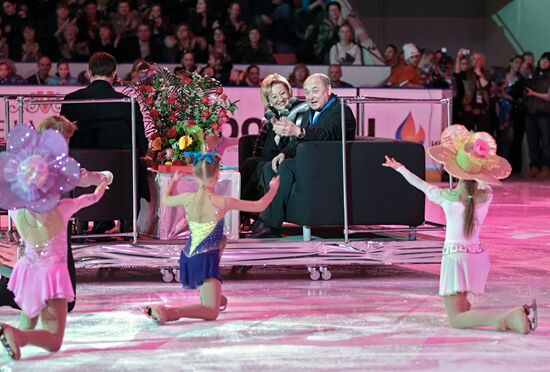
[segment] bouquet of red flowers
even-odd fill
[[[195,152],[212,150],[211,145],[220,137],[223,124],[228,120],[228,116],[236,110],[236,103],[229,100],[220,83],[212,77],[202,76],[195,73],[182,77],[177,76],[164,68],[153,68],[147,79],[140,83],[130,83],[130,90],[139,102],[144,114],[146,133],[150,141],[149,157],[155,162],[161,164],[186,165],[184,152],[189,151]]]

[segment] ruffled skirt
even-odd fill
[[[441,263],[440,280],[439,295],[444,296],[453,295],[462,292],[470,292],[476,294],[484,293],[490,269],[490,263],[488,253],[484,251],[479,253],[459,252],[443,254]]]
[[[221,282],[222,280],[219,270],[220,258],[220,250],[212,250],[207,252],[194,255],[195,256],[187,257],[182,251],[180,255],[180,281],[184,288],[194,289],[202,285],[208,278],[215,278]]]
[[[75,294],[71,282],[66,262],[55,262],[42,265],[36,262],[32,263],[27,257],[23,256],[17,262],[14,268],[7,287],[13,292],[15,301],[26,315],[31,318],[38,316],[47,306],[47,301],[55,299],[66,299],[68,303],[74,301]]]

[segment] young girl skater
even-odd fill
[[[36,131],[40,133],[50,129],[57,130],[65,139],[68,143],[71,137],[77,129],[76,125],[63,116],[59,115],[52,115],[43,119],[36,127]],[[91,185],[97,186],[105,180],[108,186],[113,180],[113,174],[108,171],[103,171],[99,172],[93,171],[89,171],[84,168],[80,168],[80,177],[78,187],[87,187]],[[75,300],[68,303],[68,311],[70,314],[76,303],[76,273],[69,234],[67,240],[67,265],[72,286],[75,293]],[[14,294],[8,288],[8,278],[2,277],[0,280],[0,306],[9,306],[17,309],[21,309],[14,300]],[[20,329],[34,329],[39,318],[29,319],[22,311],[19,326]]]
[[[386,156],[386,161],[382,165],[396,170],[412,185],[425,193],[430,200],[442,206],[446,217],[446,234],[441,265],[439,294],[443,297],[450,325],[454,328],[492,327],[500,331],[513,330],[526,334],[537,328],[537,309],[535,299],[531,306],[523,305],[500,314],[471,310],[471,305],[467,297],[468,292],[483,294],[490,267],[489,257],[479,240],[479,234],[493,197],[493,192],[489,184],[497,185],[511,173],[511,167],[505,159],[496,155],[496,141],[486,132],[470,133],[463,125],[452,125],[444,130],[442,134],[441,145],[430,148],[428,152],[431,157],[444,165],[445,170],[459,181],[456,189],[442,189],[424,182],[392,157]]]
[[[21,124],[13,129],[8,139],[7,151],[0,154],[0,167],[3,171],[0,181],[0,204],[2,208],[15,210],[12,215],[22,240],[25,244],[24,254],[16,263],[7,287],[14,293],[15,301],[29,320],[41,317],[43,330],[21,330],[6,324],[0,324],[0,341],[12,359],[18,360],[21,356],[20,348],[30,344],[52,351],[58,351],[62,344],[67,317],[67,303],[73,301],[75,295],[69,276],[67,265],[67,224],[70,217],[77,211],[98,201],[103,195],[107,182],[102,182],[92,194],[83,195],[75,199],[60,199],[61,195],[70,191],[79,184],[80,176],[80,168],[77,162],[68,156],[68,144],[60,133],[50,129],[38,135],[31,127]]]
[[[180,280],[184,288],[192,289],[199,288],[201,304],[178,307],[168,307],[161,303],[148,305],[143,309],[146,315],[154,320],[159,324],[177,320],[184,317],[208,320],[215,320],[218,316],[221,307],[225,308],[227,300],[221,293],[221,277],[219,271],[219,264],[226,240],[223,234],[224,218],[225,213],[230,210],[237,210],[249,212],[259,212],[264,210],[272,200],[276,193],[279,185],[279,177],[274,178],[271,182],[269,191],[258,201],[245,201],[216,194],[214,189],[219,177],[219,166],[220,158],[212,153],[185,153],[193,158],[194,170],[194,175],[199,185],[198,192],[172,195],[172,190],[183,174],[176,173],[163,196],[163,202],[170,206],[184,206],[186,211],[191,235],[180,255]]]

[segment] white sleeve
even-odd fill
[[[421,179],[413,173],[408,170],[405,166],[401,166],[395,170],[400,173],[405,179],[408,182],[413,186],[421,191],[432,201],[438,204],[441,204],[444,198],[441,194],[442,189],[436,186],[430,184]]]
[[[362,51],[358,45],[356,45],[358,44],[354,45],[354,65],[361,65],[362,63]]]
[[[96,186],[100,184],[106,178],[108,185],[112,183],[113,177],[112,173],[109,171],[96,172],[94,171],[89,171],[84,168],[81,168],[81,174],[80,181],[78,185],[80,187]]]
[[[337,57],[338,59],[337,50],[337,44],[334,44],[331,48],[329,54],[330,65],[331,64],[337,64],[339,63]]]

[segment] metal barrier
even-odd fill
[[[1,95],[4,99],[5,115],[5,134],[6,146],[7,144],[7,139],[10,129],[9,121],[10,123],[9,103],[10,99],[16,99],[18,105],[19,117],[19,123],[23,122],[22,121],[22,103],[24,98],[33,98],[42,97],[53,98],[58,97],[63,99],[64,95],[54,94],[38,94],[16,95],[8,95]],[[10,212],[8,209],[7,214],[7,235],[9,242],[14,240],[12,236],[13,229]]]
[[[76,235],[72,238],[87,237],[124,236],[131,236],[135,245],[138,237],[137,224],[137,183],[136,132],[136,117],[135,113],[136,105],[136,101],[134,97],[129,98],[111,99],[90,99],[84,100],[42,99],[38,100],[35,98],[61,98],[65,96],[61,95],[37,95],[20,95],[16,96],[4,95],[4,102],[6,110],[5,115],[5,120],[6,140],[9,133],[9,98],[15,98],[17,103],[20,124],[24,121],[23,108],[26,106],[34,106],[44,104],[61,104],[59,105],[74,104],[107,103],[127,103],[131,105],[131,129],[132,143],[131,147],[132,153],[132,220],[133,229],[132,233],[104,234]],[[8,232],[12,231],[11,219],[8,210]]]
[[[354,103],[362,107],[366,104],[386,103],[407,103],[430,104],[441,104],[446,105],[447,117],[447,126],[451,126],[452,99],[448,98],[440,99],[402,99],[388,98],[372,97],[358,96],[356,97],[339,97],[341,108],[342,156],[342,173],[344,226],[344,243],[349,243],[349,231],[348,208],[348,196],[347,173],[346,135],[345,118],[345,104],[349,104]],[[399,229],[399,231],[411,231],[414,229]],[[452,186],[452,177],[450,177],[450,186]]]

